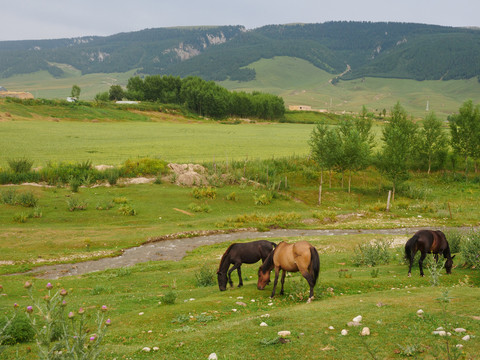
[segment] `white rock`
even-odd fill
[[[269,318],[270,316],[270,314],[264,314],[259,317],[263,318]]]
[[[148,330],[147,333],[152,333],[153,331],[152,330]]]
[[[266,305],[271,306],[273,305],[273,303],[269,303]]]
[[[265,327],[269,325],[264,322],[263,322],[261,323],[260,324],[261,327]]]
[[[440,331],[444,330],[444,328],[443,327],[439,327],[435,330]]]
[[[251,299],[251,302],[255,302],[256,300],[255,299]]]
[[[433,331],[432,334],[441,336],[445,336],[448,334],[443,330],[435,330],[437,331]]]
[[[159,349],[159,347],[156,347],[156,346],[151,349],[154,351],[158,351]]]
[[[218,358],[216,354],[217,353],[211,353],[208,358],[208,360],[217,360]]]
[[[464,347],[463,346],[462,344],[457,344],[456,347],[460,349]]]
[[[334,327],[333,326],[329,326],[328,329],[333,330],[334,330]]]
[[[149,352],[152,350],[148,347],[145,347],[141,350],[145,352]]]
[[[284,338],[291,335],[291,332],[289,331],[280,331],[276,334],[281,337]]]
[[[348,333],[349,332],[345,329],[344,328],[341,332],[342,337],[343,336],[346,336]]]
[[[238,310],[236,309],[232,309],[233,312],[236,312]]]
[[[458,333],[466,332],[466,329],[462,328],[455,328],[454,331]]]
[[[137,315],[141,316],[144,315],[144,312],[141,312]]]
[[[421,309],[419,309],[416,314],[420,317],[422,317],[424,313],[425,312]]]
[[[360,315],[356,316],[358,317],[353,318],[353,322],[361,323],[360,322],[362,321],[363,317]]]
[[[470,335],[467,335],[463,337],[462,340],[466,341],[470,340],[471,336],[470,338]]]
[[[360,326],[360,323],[358,322],[352,321],[346,324],[350,327]]]
[[[361,335],[364,336],[369,336],[370,334],[370,329],[368,327],[364,327],[361,332]]]

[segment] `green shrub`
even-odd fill
[[[196,204],[192,203],[188,205],[189,210],[190,210],[194,212],[203,212],[208,213],[212,211],[211,207],[207,204]]]
[[[82,185],[83,181],[77,177],[73,177],[73,175],[69,180],[69,185],[72,192],[78,192],[80,186]]]
[[[67,199],[67,204],[68,210],[72,212],[78,210],[86,210],[87,208],[87,202],[85,201],[80,201],[79,199],[72,197]]]
[[[36,207],[38,202],[38,200],[32,192],[23,192],[25,193],[21,193],[17,196],[16,203],[18,204],[25,207]]]
[[[272,198],[271,194],[262,194],[258,196],[255,193],[254,197],[254,201],[255,205],[259,205],[263,206],[271,204]]]
[[[476,231],[472,230],[472,231],[468,233],[462,241],[460,247],[460,252],[464,261],[466,266],[473,267],[476,269],[480,269],[480,231]]]
[[[115,168],[109,168],[104,171],[104,175],[108,183],[112,186],[116,185],[120,176],[120,170]]]
[[[23,343],[32,341],[34,339],[35,333],[33,328],[25,314],[18,312],[13,318],[8,326],[3,318],[0,321],[0,328],[2,328],[6,325],[3,335],[5,338],[2,343],[2,345],[14,345],[18,343]]]
[[[135,209],[131,206],[127,204],[123,204],[119,209],[119,212],[124,215],[129,216],[133,216],[137,215],[137,213]]]
[[[212,187],[195,187],[192,191],[192,196],[197,199],[207,198],[214,199],[216,198],[216,189]]]
[[[114,203],[111,201],[105,201],[101,203],[99,203],[96,205],[96,209],[98,210],[108,210],[114,207]]]
[[[215,285],[216,272],[215,268],[210,267],[206,265],[202,266],[197,272],[195,272],[196,283],[197,287],[206,287],[210,286]]]
[[[173,290],[169,290],[164,294],[163,299],[162,301],[166,304],[170,305],[174,304],[177,298],[177,292]]]
[[[116,204],[124,204],[128,203],[128,199],[125,197],[117,197],[113,199],[113,202]]]
[[[1,192],[1,196],[0,198],[1,202],[5,204],[14,205],[16,204],[16,200],[17,194],[15,189],[9,189],[5,191],[3,191]]]
[[[19,158],[17,159],[8,159],[7,161],[10,168],[14,173],[26,173],[31,171],[34,162],[25,158]]]
[[[26,223],[28,219],[28,215],[24,213],[19,213],[21,214],[15,214],[13,218],[13,221],[17,223]]]
[[[128,159],[121,167],[121,171],[125,176],[130,177],[143,176],[148,175],[152,175],[167,174],[169,170],[166,162],[158,159],[144,158],[139,159],[135,160]]]
[[[390,260],[389,248],[392,241],[382,240],[376,240],[370,243],[365,243],[357,246],[354,250],[354,256],[352,257],[352,261],[355,266],[375,266],[381,264],[388,264]]]

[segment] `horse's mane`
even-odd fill
[[[272,250],[263,263],[260,267],[260,270],[264,273],[271,270],[274,267],[273,256],[276,248],[273,249],[275,250]]]
[[[235,244],[231,244],[227,249],[223,255],[222,256],[219,267],[218,272],[221,270],[231,249]]]

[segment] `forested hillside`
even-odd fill
[[[169,74],[184,77],[192,75],[215,81],[230,80],[247,81],[255,79],[255,70],[247,67],[253,62],[278,56],[289,56],[307,60],[315,66],[334,75],[342,74],[341,78],[346,80],[365,77],[378,77],[427,80],[469,79],[480,75],[480,30],[408,23],[330,22],[321,24],[270,25],[247,31],[241,26],[150,29],[104,37],[89,37],[74,39],[0,42],[0,77],[46,70],[56,77],[62,77],[63,71],[58,64],[68,64],[80,70],[82,74],[124,72],[134,69],[140,74]]]

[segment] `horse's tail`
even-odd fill
[[[223,265],[231,249],[235,244],[231,244],[227,249],[223,255],[222,256],[217,273],[222,269],[222,265]]]
[[[409,261],[411,257],[415,245],[419,237],[416,233],[412,238],[409,239],[405,245],[405,259]]]
[[[314,287],[317,281],[320,269],[320,261],[319,257],[318,252],[315,247],[312,246],[310,249],[311,255],[311,262],[313,273],[313,285]]]
[[[270,242],[274,249],[276,248],[277,244],[273,242]]]

